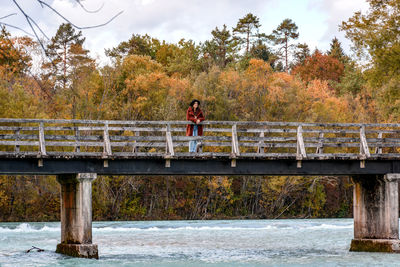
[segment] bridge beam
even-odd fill
[[[92,244],[92,181],[97,178],[97,173],[81,173],[77,174],[68,174],[58,175],[57,179],[61,186],[61,243],[57,245],[56,253],[60,253],[75,257],[92,258],[98,258],[98,248],[96,244]]]
[[[351,243],[350,251],[381,252],[393,252],[400,253],[399,226],[399,209],[398,182],[400,178],[400,174],[387,174],[385,175],[375,175],[353,176],[354,190],[353,206],[354,210],[354,238]]]

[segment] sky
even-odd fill
[[[307,43],[312,51],[317,48],[323,51],[328,50],[330,41],[336,36],[342,43],[345,50],[349,53],[351,44],[339,30],[339,25],[350,17],[357,11],[365,12],[368,8],[367,0],[167,0],[86,0],[80,1],[88,11],[99,10],[95,13],[90,13],[84,10],[73,0],[43,0],[76,25],[81,27],[95,25],[104,23],[122,10],[122,14],[117,17],[110,23],[100,28],[82,30],[82,35],[86,37],[85,48],[91,50],[91,56],[102,62],[107,62],[104,50],[108,48],[116,47],[120,42],[129,40],[132,34],[148,34],[153,37],[175,43],[183,38],[187,40],[192,39],[197,43],[206,41],[211,38],[211,31],[216,27],[220,28],[225,24],[231,29],[236,26],[238,20],[248,13],[252,13],[260,19],[261,26],[260,31],[269,34],[285,19],[289,18],[297,24],[300,37],[293,43]],[[58,27],[64,20],[46,7],[42,7],[37,0],[15,0],[20,6],[42,29],[45,34],[50,38],[55,35]],[[24,16],[12,0],[0,0],[0,22],[10,24],[32,33]],[[7,28],[14,35],[27,35],[20,30]],[[6,18],[1,17],[16,13]]]

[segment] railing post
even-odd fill
[[[375,149],[375,153],[378,154],[382,154],[382,147],[377,146]],[[378,134],[378,139],[382,139],[383,135],[382,131],[381,133],[380,131]],[[382,142],[382,140],[379,141]]]
[[[238,139],[237,132],[237,126],[235,123],[232,127],[232,158],[231,167],[236,167],[236,157],[239,156],[240,156],[240,151]]]
[[[45,142],[44,131],[44,126],[43,122],[40,122],[39,127],[39,138],[40,154],[41,156],[45,156],[47,155],[46,150]]]
[[[107,123],[106,123],[104,127],[103,140],[104,138],[104,149],[103,153],[105,157],[111,156],[112,154],[112,150],[110,141],[109,132],[109,127]]]
[[[324,134],[325,133],[321,132],[319,134],[319,140],[318,145],[316,151],[317,154],[322,154],[323,152],[323,142]]]
[[[365,132],[365,127],[363,124],[360,129],[360,157],[361,159],[360,164],[360,168],[365,168],[365,159],[369,158],[370,157],[370,153],[366,137]]]
[[[75,141],[78,142],[79,142],[80,136],[80,134],[79,127],[74,127],[75,131]],[[75,152],[80,152],[80,146],[76,145],[75,144],[75,149],[74,147]]]
[[[266,152],[264,150],[264,141],[262,140],[260,140],[258,146],[257,153],[262,153]],[[263,130],[260,134],[260,138],[264,138],[264,133]]]
[[[174,156],[174,150],[172,138],[170,124],[167,124],[166,135],[167,152],[168,155],[170,156]]]
[[[43,167],[43,161],[42,157],[47,155],[45,141],[44,130],[44,126],[43,122],[40,122],[39,125],[39,143],[40,153],[39,151],[40,157],[38,161],[38,165],[39,167]]]
[[[297,129],[297,148],[296,155],[297,163],[297,167],[300,168],[302,167],[302,163],[301,161],[307,157],[304,143],[303,134],[303,130],[301,125],[299,125]]]
[[[170,124],[167,124],[166,129],[166,159],[165,166],[166,168],[170,168],[171,164],[171,162],[170,158],[174,156],[175,155],[174,152],[173,142],[172,140],[171,129]]]
[[[196,148],[196,152],[198,153],[202,153],[203,151],[203,146],[201,141],[199,141],[198,143],[197,141]]]
[[[232,127],[232,152],[235,157],[238,156],[240,156],[240,151],[238,139],[237,132],[237,126],[235,123]]]
[[[20,141],[20,129],[18,128],[15,132],[15,133],[17,136],[15,140],[16,141],[18,141],[16,142]],[[15,145],[15,152],[18,153],[20,152],[20,145]]]
[[[134,153],[138,152],[137,145],[136,146],[137,141],[135,139],[133,142],[132,149],[132,153]],[[138,137],[139,136],[139,132],[137,130],[135,133],[135,137]]]

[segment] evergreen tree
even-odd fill
[[[63,89],[67,89],[72,84],[73,74],[75,72],[82,68],[87,67],[93,64],[93,60],[88,55],[89,51],[82,48],[82,46],[85,40],[80,30],[77,34],[70,23],[60,25],[55,35],[46,49],[46,53],[50,60],[51,61],[46,63],[42,66],[46,72],[45,77],[53,81],[54,90]]]
[[[224,24],[221,30],[217,27],[211,32],[213,37],[210,41],[206,41],[203,46],[203,51],[209,55],[219,67],[223,68],[230,62],[234,61],[237,46],[237,42],[233,39],[231,34],[229,30],[227,30],[227,26]]]
[[[261,59],[269,63],[272,68],[275,68],[275,65],[277,58],[276,56],[267,45],[260,40],[257,43],[252,46],[249,54],[249,58],[254,58]]]
[[[252,44],[261,38],[265,37],[265,34],[261,34],[259,33],[259,29],[261,26],[260,21],[259,23],[259,18],[251,13],[248,13],[246,16],[240,19],[239,20],[235,28],[233,28],[233,33],[235,37],[238,41],[240,45],[244,45],[245,47],[245,54],[248,54],[251,46]]]
[[[178,42],[177,49],[174,49],[172,55],[168,64],[166,67],[167,71],[171,74],[176,73],[185,76],[187,76],[192,73],[198,73],[201,69],[201,63],[199,59],[201,52],[201,47],[192,40],[188,40],[182,39]]]
[[[289,50],[294,46],[289,44],[290,40],[292,39],[296,39],[299,37],[298,28],[296,24],[290,19],[286,19],[275,29],[270,37],[274,44],[280,46],[279,50],[279,54],[281,54],[283,49],[283,55],[285,62],[285,71],[288,72],[288,64]]]
[[[294,53],[294,65],[301,65],[305,62],[306,58],[310,57],[311,56],[309,46],[305,43],[301,44],[301,43],[296,46],[296,49]]]
[[[107,56],[115,58],[122,58],[128,55],[138,55],[149,56],[153,59],[156,59],[156,55],[161,46],[160,40],[153,38],[146,34],[144,35],[136,34],[132,34],[132,37],[128,41],[124,41],[120,43],[117,47],[110,49],[106,49],[105,52]]]
[[[335,36],[331,41],[330,48],[327,52],[328,55],[333,57],[337,59],[342,63],[344,64],[348,62],[349,60],[348,56],[346,56],[340,42],[339,41]]]

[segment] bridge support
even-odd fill
[[[98,248],[96,244],[92,244],[92,182],[98,175],[94,173],[81,173],[77,174],[72,174],[60,175],[56,178],[61,185],[61,243],[57,245],[56,253],[60,253],[75,257],[94,258],[98,259]]]
[[[398,182],[400,178],[400,174],[388,174],[386,175],[375,175],[357,176],[353,177],[354,189],[353,208],[354,206],[354,238],[351,243],[350,251],[381,252],[393,252],[400,253],[399,226],[399,209],[398,186]]]

